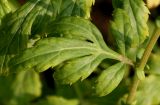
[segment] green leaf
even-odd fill
[[[149,69],[145,69],[147,70],[145,72],[150,74],[159,75],[160,75],[160,68],[159,70],[160,66],[159,64],[160,60],[160,53],[158,52],[159,53],[151,54],[149,61],[148,60]]]
[[[3,22],[2,20],[2,25],[1,30],[0,30],[2,34],[0,34],[0,68],[0,74],[8,72],[8,62],[11,58],[13,56],[18,53],[22,50],[26,48],[27,47],[28,35],[29,35],[31,30],[31,26],[34,20],[35,16],[36,13],[34,12],[30,13],[38,1],[34,3],[31,4],[33,5],[26,5],[16,11],[12,14],[10,14]],[[7,30],[10,29],[10,31]]]
[[[10,64],[11,66],[11,70],[15,70],[13,72],[24,70],[33,69],[37,71],[43,71],[49,68],[50,67],[54,67],[58,65],[67,60],[79,57],[82,57],[92,55],[97,55],[101,54],[104,55],[104,58],[111,58],[115,59],[119,57],[118,55],[115,55],[111,52],[107,52],[95,45],[95,44],[88,42],[75,39],[63,38],[56,38],[52,37],[54,38],[49,38],[43,39],[36,43],[36,44],[34,47],[27,50],[23,52],[23,53],[11,60]],[[45,58],[45,62],[44,60]]]
[[[71,84],[79,80],[79,79],[83,80],[87,78],[96,68],[101,62],[104,58],[104,56],[100,55],[89,55],[91,56],[87,56],[80,58],[75,59],[68,61],[64,62],[64,65],[59,68],[57,69],[59,70],[56,70],[54,75],[55,79],[63,83],[66,83]]]
[[[160,102],[160,96],[159,98],[160,90],[160,86],[159,79],[160,81],[160,76],[150,75],[149,77],[145,77],[147,78],[141,82],[138,90],[137,93],[136,100],[137,98],[137,104],[135,105],[158,105]]]
[[[132,28],[133,31],[134,29],[134,33],[130,33],[130,35],[131,35],[137,39],[138,41],[137,46],[141,44],[142,44],[149,34],[148,29],[147,23],[149,11],[147,7],[146,7],[144,2],[142,1],[144,0],[124,0],[123,5],[124,5],[123,9],[127,12],[127,14],[129,17],[131,22]]]
[[[158,16],[156,20],[156,25],[159,29],[160,27],[160,16]]]
[[[120,51],[123,55],[126,55],[126,50],[132,46],[134,45],[131,45],[136,43],[137,44],[136,40],[137,41],[138,40],[134,39],[135,38],[131,35],[130,34],[135,32],[132,29],[131,23],[129,18],[127,14],[124,10],[120,9],[116,9],[113,14],[114,18],[114,21],[111,21],[111,31],[115,38]]]
[[[112,4],[115,10],[117,8],[122,8],[123,6],[123,0],[112,0]]]
[[[79,16],[87,19],[91,17],[90,16],[91,7],[94,2],[94,0],[66,0],[68,1],[64,0],[39,0],[40,1],[34,9],[35,10],[39,13],[38,14],[33,26],[34,29],[32,31],[33,35],[42,32],[40,33],[45,34],[45,31],[43,32],[45,25],[46,27],[49,22],[50,24],[50,21],[55,19],[58,18],[66,16]],[[44,7],[40,11],[39,7]],[[37,0],[33,0],[36,1],[37,1]]]
[[[91,18],[90,17],[91,6],[94,4],[95,0],[79,0],[81,1],[77,0],[67,0],[69,1],[63,0],[54,0],[52,1],[53,5],[55,5],[57,9],[57,11],[56,11],[58,15],[57,15],[58,17],[69,16],[78,16],[83,17],[89,19],[87,18]]]
[[[79,105],[79,101],[75,99],[66,99],[62,97],[56,96],[49,96],[45,99],[43,99],[36,104],[33,105]]]
[[[148,29],[147,23],[149,11],[142,0],[124,0],[123,2],[115,0],[113,1],[113,5],[115,5],[114,17],[114,21],[111,22],[111,31],[115,38],[119,49],[122,54],[128,57],[134,61],[136,61],[136,58],[139,46],[141,46],[149,34]],[[120,3],[123,3],[123,6],[118,6],[122,4]]]
[[[50,23],[51,24],[47,27],[47,31],[49,35],[47,36],[57,36],[69,38],[84,40],[86,41],[87,40],[94,43],[107,50],[110,50],[106,45],[101,34],[97,28],[89,21],[82,18],[76,17],[63,17],[65,18],[61,18],[54,21]]]
[[[16,74],[9,75],[8,77],[2,77],[1,75],[0,80],[1,89],[0,92],[0,97],[3,97],[0,99],[0,103],[1,102],[6,105],[25,105],[35,98],[41,95],[41,84],[39,74],[34,71],[27,70],[29,71],[22,71]],[[7,91],[4,90],[8,89],[7,90]]]
[[[15,78],[15,79],[12,85],[12,88],[14,92],[14,95],[17,97],[21,97],[21,95],[25,95],[27,94],[32,95],[38,97],[36,96],[40,96],[41,92],[41,86],[39,74],[34,71],[30,70],[26,71],[19,72]],[[32,97],[27,97],[30,98]],[[24,88],[21,88],[22,87]]]
[[[1,24],[1,20],[7,13],[11,12],[11,8],[8,1],[6,0],[0,0],[0,26]]]
[[[101,96],[104,96],[110,93],[116,88],[123,78],[125,71],[125,67],[123,63],[118,63],[108,68],[102,72],[97,81],[96,88],[96,93]]]
[[[1,29],[0,40],[0,74],[3,73],[8,72],[8,62],[11,58],[13,56],[17,54],[22,50],[23,50],[27,47],[28,35],[31,35],[31,30],[33,34],[41,33],[49,20],[54,19],[57,17],[68,16],[72,16],[70,15],[76,16],[80,16],[85,18],[89,18],[90,8],[94,0],[89,1],[87,0],[80,0],[82,1],[76,0],[68,0],[70,1],[62,0],[29,0],[28,2],[12,14],[10,14],[7,18],[3,20]],[[10,29],[10,31],[7,30]]]

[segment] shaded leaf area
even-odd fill
[[[43,99],[38,102],[35,104],[32,105],[79,105],[79,101],[76,99],[66,99],[62,97],[58,96],[50,96],[46,97],[46,99]]]
[[[11,11],[11,7],[10,9],[8,1],[4,0],[0,0],[0,25],[1,23],[1,19],[4,17],[2,16],[6,16],[4,15],[8,13]]]
[[[2,20],[2,24],[0,28],[1,33],[0,36],[0,45],[1,43],[0,50],[0,72],[1,74],[8,71],[8,62],[12,56],[19,53],[22,50],[26,49],[28,40],[29,39],[29,35],[34,34],[41,33],[43,36],[42,32],[44,28],[50,20],[57,18],[55,17],[70,16],[80,16],[85,18],[89,18],[90,8],[94,0],[90,1],[86,0],[77,1],[79,0],[68,0],[70,1],[62,0],[29,0],[26,4],[19,8],[13,13],[9,14]],[[9,11],[9,6],[4,2],[8,2],[6,0],[1,3],[2,4],[4,9],[1,9],[1,11],[5,9],[5,11]],[[10,31],[7,30],[10,29]]]
[[[27,70],[29,71],[24,71],[20,72],[17,74],[9,75],[9,77],[5,77],[1,76],[0,79],[0,85],[1,83],[0,92],[0,101],[1,105],[28,105],[32,100],[41,95],[41,84],[39,76],[35,71],[33,71]]]
[[[159,82],[160,76],[158,76],[150,75],[150,76],[145,79],[145,80],[141,82],[140,88],[138,89],[136,98],[137,102],[137,104],[135,105],[158,105],[160,102],[160,96],[159,98],[160,90],[160,84]],[[143,98],[142,96],[143,94]]]
[[[113,0],[113,5],[115,10],[114,13],[114,21],[111,22],[111,26],[112,34],[114,35],[118,45],[117,45],[120,50],[121,53],[125,54],[126,51],[126,55],[132,59],[132,60],[136,61],[137,52],[138,48],[142,45],[149,35],[149,33],[147,23],[149,11],[142,0],[127,0],[121,1]]]
[[[117,100],[120,100],[123,95],[128,92],[127,87],[125,83],[126,82],[121,82],[121,84],[111,93],[106,96],[102,97],[98,97],[94,94],[93,94],[95,90],[94,89],[95,79],[97,78],[91,78],[93,79],[89,78],[91,79],[87,79],[82,82],[78,82],[70,86],[66,85],[58,85],[56,84],[55,94],[59,96],[62,96],[68,98],[66,99],[71,99],[75,98],[79,99],[79,101],[80,105],[118,105],[119,101]]]

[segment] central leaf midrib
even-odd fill
[[[62,52],[62,51],[68,50],[68,51],[71,51],[71,50],[76,50],[76,49],[89,49],[89,50],[93,50],[93,52],[89,53],[92,54],[96,52],[100,54],[105,54],[106,56],[113,56],[113,54],[105,51],[101,49],[99,49],[98,48],[96,49],[96,48],[91,48],[91,47],[71,47],[71,48],[63,48],[63,49],[52,50],[48,52],[40,53],[41,54],[35,55],[28,58],[27,58],[21,61],[19,60],[19,62],[13,64],[16,65],[22,63],[30,59],[34,58],[39,56],[44,56],[48,54],[55,53],[55,52]],[[86,55],[88,55],[87,53]],[[94,51],[95,51],[95,52]]]

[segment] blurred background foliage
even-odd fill
[[[110,62],[99,65],[101,66],[88,78],[82,82],[80,81],[72,85],[61,85],[56,82],[53,77],[54,71],[50,69],[44,72],[40,73],[33,71],[22,71],[16,75],[12,74],[8,76],[0,76],[0,105],[121,105],[126,97],[126,93],[127,93],[129,89],[130,79],[127,77],[133,77],[133,71],[127,73],[123,80],[120,84],[113,92],[106,96],[102,97],[98,97],[93,94],[94,88],[93,86],[95,77],[96,77],[101,69],[106,67],[110,65]],[[137,92],[137,97],[136,95],[137,100],[136,105],[160,105],[160,81],[159,83],[160,77],[160,38],[157,44],[154,49],[152,53],[146,69],[146,79],[141,82]],[[114,49],[114,44],[113,46],[114,41],[109,30],[110,25],[109,23],[112,18],[113,7],[112,6],[112,0],[96,0],[95,4],[92,8],[91,16],[91,20],[99,29],[102,32],[104,39],[109,46]],[[160,14],[160,0],[145,0],[146,4],[150,10],[150,17],[148,23],[149,30],[151,36],[154,33],[155,27],[155,20]],[[13,3],[17,6],[13,6],[13,9],[15,9],[21,5],[22,5],[28,0],[18,0],[18,3],[14,0],[10,0],[10,2],[15,2]]]

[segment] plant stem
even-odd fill
[[[160,31],[157,27],[156,29],[156,32],[155,33],[150,40],[147,46],[141,59],[139,64],[136,69],[137,70],[142,70],[143,71],[150,55],[152,50],[160,35]],[[137,88],[139,84],[140,80],[135,76],[135,79],[134,77],[130,92],[129,93],[126,103],[128,105],[132,105],[132,104],[134,101],[136,94]]]
[[[127,98],[126,105],[132,105],[132,104],[134,101],[136,94],[136,92],[140,81],[135,75],[135,77],[132,84],[129,94]]]

